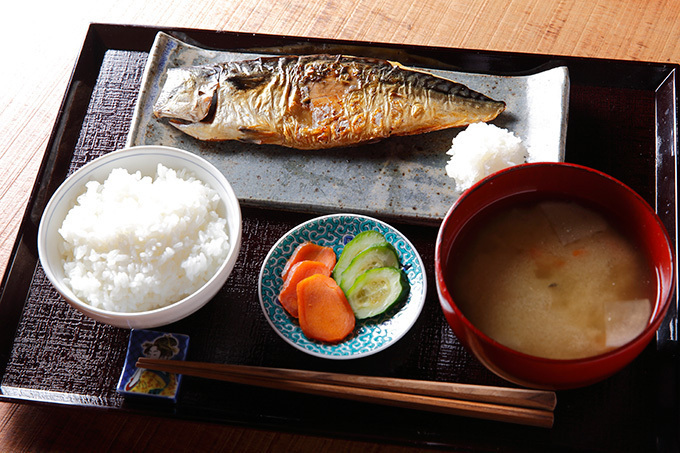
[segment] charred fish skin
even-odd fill
[[[494,120],[506,107],[504,102],[494,100],[459,83],[385,60],[337,55],[308,55],[298,56],[267,57],[226,63],[208,67],[179,68],[170,71],[154,108],[154,114],[159,118],[170,118],[170,124],[187,134],[203,141],[236,140],[261,144],[272,144],[301,149],[322,149],[371,142],[395,135],[408,135],[467,125],[474,122]]]

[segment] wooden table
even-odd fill
[[[464,48],[674,63],[680,63],[680,3],[671,1],[589,0],[543,2],[535,0],[511,0],[503,3],[486,0],[410,0],[392,3],[382,0],[281,0],[117,0],[52,2],[24,0],[3,8],[2,69],[0,73],[0,233],[0,272],[5,272],[29,196],[72,69],[89,23],[96,22],[182,27]],[[0,403],[0,451],[153,450],[303,451],[414,451],[410,448],[258,430],[61,407]]]

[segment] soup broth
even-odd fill
[[[453,297],[464,315],[486,335],[515,350],[537,356],[560,359],[582,358],[599,354],[631,340],[643,331],[651,316],[654,286],[653,275],[645,257],[630,239],[615,227],[610,220],[584,205],[562,200],[534,200],[495,210],[484,221],[468,226],[463,248],[453,251],[449,258],[453,270],[448,279]]]

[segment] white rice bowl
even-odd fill
[[[132,328],[150,328],[168,324],[188,316],[210,301],[225,283],[234,267],[240,249],[242,223],[239,203],[229,183],[220,171],[204,159],[192,153],[163,146],[139,146],[112,152],[85,165],[70,176],[56,191],[45,208],[39,225],[37,246],[41,265],[51,283],[69,304],[93,319],[119,327]]]
[[[132,174],[121,168],[113,169],[104,182],[93,181],[87,182],[85,192],[77,198],[76,204],[68,213],[59,231],[63,239],[62,250],[64,261],[65,282],[78,297],[95,307],[118,312],[140,312],[162,307],[182,299],[197,290],[213,276],[229,251],[226,219],[218,214],[217,209],[221,200],[217,192],[192,176],[158,164],[155,177],[144,176],[138,171]]]

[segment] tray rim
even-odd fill
[[[268,37],[273,39],[292,40],[302,40],[310,42],[352,42],[365,46],[379,45],[396,48],[397,44],[356,41],[342,41],[292,36],[267,35],[224,31],[199,30],[182,28],[167,28],[112,24],[91,24],[66,88],[53,129],[50,135],[44,156],[38,171],[35,184],[31,193],[7,267],[0,284],[0,315],[16,316],[16,323],[23,311],[23,303],[8,308],[7,303],[2,304],[13,276],[18,273],[24,273],[37,264],[37,253],[35,249],[35,234],[37,230],[37,224],[32,216],[33,211],[45,196],[43,185],[47,182],[43,179],[50,167],[58,157],[59,140],[69,116],[69,109],[73,100],[71,96],[79,81],[78,76],[88,70],[83,68],[89,60],[97,61],[97,56],[102,57],[106,51],[115,48],[123,50],[139,50],[122,47],[108,47],[100,33],[125,30],[150,31],[170,31],[212,33],[231,35]],[[587,63],[608,63],[615,62],[620,64],[647,67],[654,67],[665,74],[664,80],[673,74],[674,100],[677,118],[678,104],[678,95],[676,75],[677,64],[591,58],[569,57],[534,54],[523,54],[493,51],[476,51],[472,49],[440,48],[424,46],[406,46],[410,49],[436,49],[455,52],[472,52],[478,54],[502,56],[528,56],[548,59],[557,58],[559,65],[569,61]],[[3,340],[0,336],[0,377],[4,376],[6,359],[3,355]],[[42,402],[37,400],[9,397],[0,393],[0,401],[23,402]],[[676,216],[675,223],[675,231],[669,231],[675,242],[676,252],[678,248],[678,220]],[[26,266],[25,257],[36,259],[32,266]],[[3,329],[11,331],[11,342],[14,342],[14,329]],[[676,121],[675,128],[675,146],[678,142]],[[678,169],[677,152],[675,158],[676,178]],[[676,197],[675,208],[677,214],[678,202]],[[101,65],[101,57],[97,66],[97,72]],[[662,85],[658,83],[655,92]],[[678,296],[676,286],[676,306]],[[678,361],[675,355],[675,368]],[[147,414],[154,411],[141,411]]]

